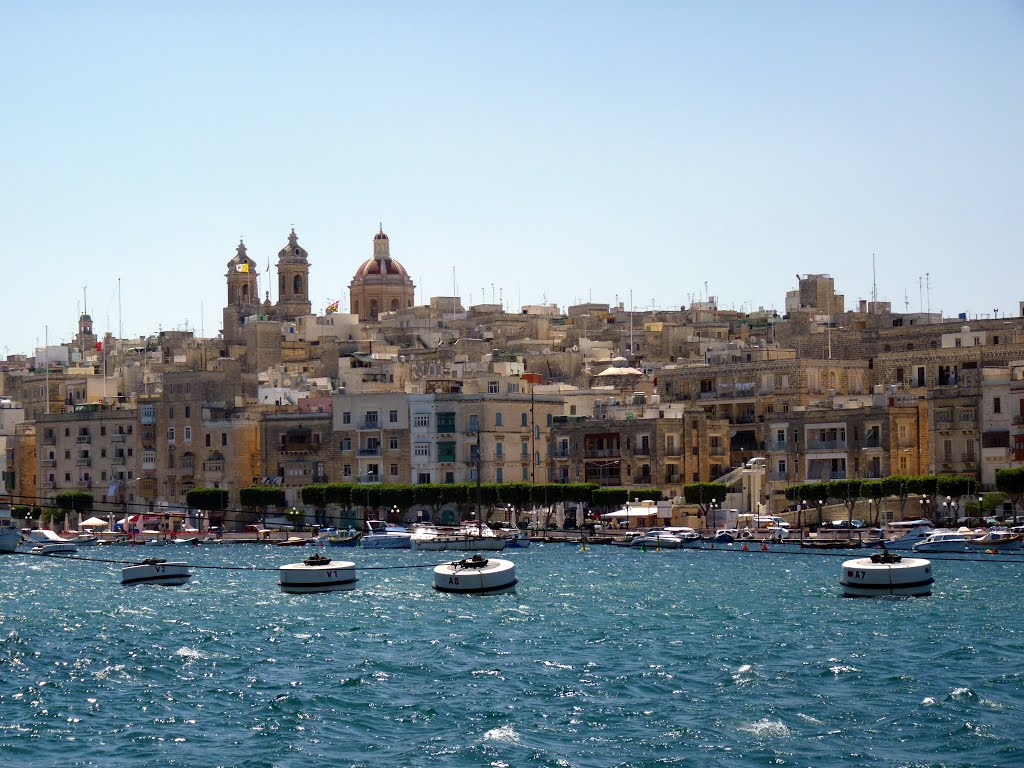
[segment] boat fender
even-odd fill
[[[749,551],[747,544],[743,544],[742,548],[740,549],[743,551]]]
[[[766,543],[762,542],[761,545],[761,551],[768,551],[768,547]]]

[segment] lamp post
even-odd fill
[[[710,526],[709,530],[714,530],[717,524],[717,517],[715,513],[719,506],[717,499],[713,498],[711,501],[709,508],[709,515],[710,519],[709,522],[713,524]]]
[[[872,526],[874,519],[872,512],[873,512],[874,499],[868,499],[868,524]]]
[[[921,498],[923,499],[919,499],[919,503],[921,512],[920,511],[919,519],[925,519],[925,499]]]
[[[818,513],[818,527],[820,528],[823,523],[823,512],[824,500],[820,498],[817,503]]]
[[[393,505],[391,512],[392,522],[399,522],[398,517],[400,513],[400,509],[397,505]]]

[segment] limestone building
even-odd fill
[[[413,307],[414,303],[415,287],[406,270],[399,262],[391,258],[389,240],[381,226],[373,241],[373,256],[362,264],[356,272],[349,286],[351,314],[358,315],[361,321],[377,321],[379,313],[390,312]]]

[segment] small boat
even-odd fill
[[[438,533],[434,538],[425,538],[414,542],[413,546],[418,550],[431,551],[502,551],[506,545],[506,539],[497,536],[487,525],[469,521],[461,526],[455,533]]]
[[[37,544],[64,543],[68,543],[69,540],[48,529],[36,529],[29,531],[26,538],[29,542]]]
[[[350,590],[354,588],[357,578],[354,562],[334,561],[318,553],[306,558],[303,562],[284,565],[279,568],[279,585],[285,593],[312,593],[333,591]]]
[[[915,552],[961,553],[968,551],[967,538],[963,533],[945,530],[937,530],[923,540],[913,545],[911,549]]]
[[[73,554],[77,552],[75,545],[68,542],[62,542],[58,543],[54,543],[40,544],[34,547],[30,550],[31,554],[38,555],[46,555]]]
[[[276,541],[275,545],[279,547],[290,547],[305,546],[307,542],[306,538],[292,536],[284,540]]]
[[[415,549],[419,548],[420,543],[434,540],[440,535],[437,529],[433,524],[427,523],[416,523],[409,527],[411,548]]]
[[[853,597],[896,596],[929,596],[934,579],[932,575],[930,561],[917,558],[904,558],[886,551],[868,557],[844,561],[842,565],[840,584],[843,588],[844,596]]]
[[[333,535],[326,538],[326,542],[327,546],[336,547],[357,547],[362,537],[362,533],[357,532],[342,536]]]
[[[530,544],[530,539],[529,534],[513,524],[500,523],[495,531],[496,536],[505,540],[505,549],[524,548],[528,548]]]
[[[97,546],[100,542],[99,537],[93,534],[87,533],[79,533],[72,538],[68,539],[69,542],[78,546]]]
[[[360,546],[367,548],[396,548],[409,549],[411,545],[411,534],[402,526],[391,525],[379,520],[370,521],[366,521],[367,531],[363,534]]]
[[[168,586],[175,586],[185,584],[190,579],[191,574],[186,563],[176,562],[169,562],[160,558],[146,558],[141,563],[123,568],[121,574],[121,584],[126,585],[147,583]]]
[[[876,540],[863,543],[865,547],[883,547],[888,550],[905,551],[910,551],[914,545],[923,541],[929,537],[934,531],[933,527],[930,523],[922,522],[917,524],[908,531],[898,538],[890,540]],[[890,530],[894,527],[890,525]]]
[[[1022,538],[1020,534],[1016,534],[1004,528],[993,528],[979,538],[967,539],[966,543],[969,548],[976,548],[989,549],[1001,552],[1020,550]]]
[[[641,547],[645,548],[650,547],[665,549],[673,549],[681,547],[681,540],[679,536],[663,528],[651,529],[639,536],[635,537],[629,542],[629,546],[634,547]]]
[[[727,544],[732,543],[739,537],[739,533],[738,529],[732,528],[718,529],[714,535],[715,536],[707,537],[706,540],[715,543]]]
[[[177,545],[184,544],[189,545],[199,545],[200,541],[199,536],[187,537],[189,538],[181,537],[173,539],[171,543]]]
[[[477,554],[471,558],[440,565],[434,568],[434,588],[439,591],[452,593],[475,594],[496,593],[512,589],[517,583],[515,565],[512,561],[500,559],[487,559]]]
[[[849,549],[860,548],[862,545],[860,541],[848,539],[801,539],[799,543],[802,548],[813,549]]]
[[[11,518],[0,518],[0,554],[5,553],[12,553],[16,551],[21,542],[22,536],[20,531]]]

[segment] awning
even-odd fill
[[[105,527],[109,524],[105,521],[96,517],[91,517],[81,523],[81,527]]]
[[[658,508],[647,508],[645,509],[636,509],[620,510],[610,513],[602,514],[601,518],[621,518],[644,517],[656,516],[658,513]]]

